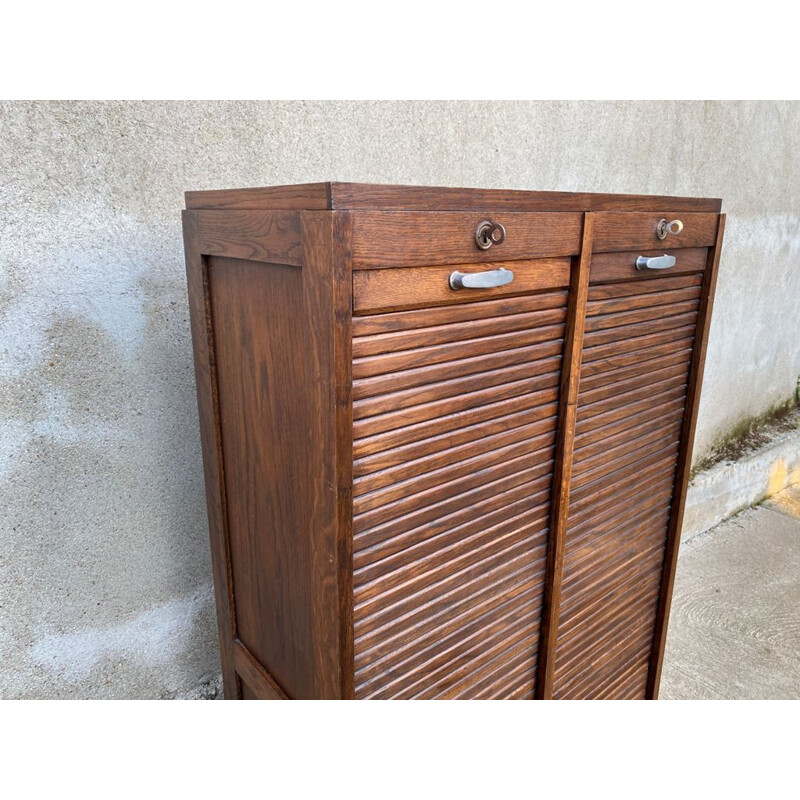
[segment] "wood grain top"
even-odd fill
[[[442,211],[573,211],[661,211],[718,213],[721,209],[721,199],[646,195],[436,187],[335,182],[321,182],[283,186],[186,192],[186,209],[267,210],[331,210]]]

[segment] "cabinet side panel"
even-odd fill
[[[314,305],[316,276],[301,268],[210,256],[208,270],[218,380],[220,425],[227,505],[231,568],[238,640],[289,698],[319,697],[319,652],[327,649],[315,621],[315,604],[319,590],[318,541],[333,540],[335,488],[333,469],[333,419],[327,407],[331,387],[329,346],[319,343],[319,327],[328,320]]]

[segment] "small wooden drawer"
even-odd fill
[[[678,212],[648,213],[604,212],[595,214],[595,226],[593,252],[609,252],[641,248],[652,250],[663,248],[690,248],[711,246],[716,238],[719,215],[711,213],[682,213]],[[663,240],[657,234],[659,224],[663,219],[668,224],[674,221],[682,223],[682,229],[677,233],[668,233]]]
[[[354,268],[385,268],[445,264],[476,263],[570,256],[578,254],[581,241],[582,213],[536,213],[488,212],[361,212],[353,216],[352,255]],[[483,251],[476,244],[476,230],[484,220],[502,225],[505,230],[505,240]]]
[[[455,264],[447,266],[405,268],[388,270],[358,270],[353,273],[353,310],[355,314],[363,314],[471,302],[568,287],[570,278],[570,258],[551,258],[509,262],[497,262],[483,265],[467,264]],[[513,273],[513,280],[505,285],[487,289],[452,289],[449,282],[450,276],[454,271],[472,274],[505,268]]]
[[[707,259],[707,248],[701,248],[642,250],[596,254],[592,256],[590,271],[590,282],[596,283],[616,281],[644,280],[658,278],[667,278],[674,275],[705,271]],[[636,269],[636,262],[639,257],[652,258],[670,254],[676,261],[675,265],[666,269]]]

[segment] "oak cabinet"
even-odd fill
[[[657,693],[723,222],[719,200],[684,198],[333,184],[187,193],[184,232],[201,430],[225,693],[228,698],[653,698]]]

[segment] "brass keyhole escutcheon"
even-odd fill
[[[495,223],[490,220],[483,220],[478,224],[475,234],[475,241],[478,248],[482,250],[487,250],[494,244],[500,245],[505,239],[506,235],[505,227],[499,223]]]

